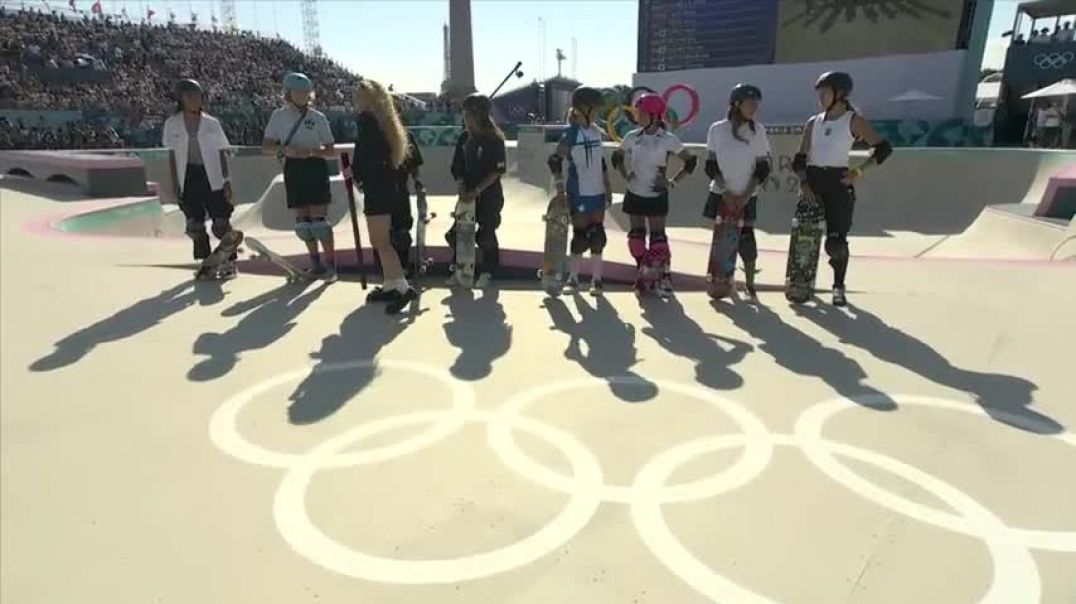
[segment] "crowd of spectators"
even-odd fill
[[[1056,25],[1052,33],[1049,28],[1043,28],[1040,30],[1032,30],[1029,37],[1025,37],[1022,33],[1016,36],[1012,43],[1016,45],[1062,43],[1074,41],[1074,35],[1076,31],[1073,27],[1073,22],[1067,21],[1062,25],[1060,24]]]
[[[114,18],[76,17],[30,10],[0,10],[0,109],[73,110],[125,120],[134,128],[153,128],[175,107],[171,89],[179,78],[191,77],[201,81],[208,91],[208,101],[211,112],[230,116],[225,128],[236,144],[259,144],[266,114],[281,104],[280,82],[287,71],[302,71],[315,81],[319,107],[343,107],[350,104],[346,93],[356,76],[328,59],[306,55],[284,40],[258,37],[246,32],[237,34],[196,29],[174,24],[158,26],[125,22]],[[52,128],[36,124],[24,129],[8,122],[0,148],[33,148],[63,141],[89,140],[103,145],[109,137],[104,125],[90,123]]]
[[[127,146],[126,141],[111,124],[85,121],[70,122],[59,124],[51,124],[41,120],[29,123],[24,120],[11,121],[5,118],[0,118],[0,149],[57,149],[80,148],[121,148]]]

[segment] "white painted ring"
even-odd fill
[[[531,563],[568,542],[589,522],[601,504],[598,492],[591,490],[571,493],[567,506],[544,527],[514,544],[483,553],[448,559],[428,560],[406,560],[375,556],[353,550],[326,536],[311,520],[305,507],[305,495],[312,476],[328,462],[339,457],[340,451],[366,438],[404,426],[425,423],[437,425],[447,415],[455,416],[455,411],[414,413],[396,416],[362,425],[333,438],[316,447],[287,472],[279,487],[274,500],[273,512],[280,533],[295,550],[310,560],[332,571],[364,580],[400,584],[440,584],[472,580],[515,569]],[[583,484],[599,484],[603,481],[600,464],[578,440],[563,431],[527,418],[515,418],[513,427],[544,440],[562,451],[572,466],[573,472]],[[498,421],[484,413],[472,413],[468,420],[487,422]]]
[[[882,468],[922,487],[983,528],[978,536],[986,542],[994,568],[992,584],[980,602],[994,604],[1006,604],[1014,602],[1038,602],[1041,594],[1041,583],[1036,565],[1028,549],[1011,536],[1000,521],[967,494],[924,472],[881,454],[850,445],[822,440],[815,444],[831,452]],[[640,499],[631,506],[632,517],[641,539],[670,571],[698,591],[714,601],[750,604],[773,604],[771,600],[739,585],[715,572],[700,560],[674,535],[661,510],[661,503],[657,498]],[[703,454],[749,444],[745,435],[729,435],[691,441],[675,447],[659,455],[639,474],[638,481],[649,491],[660,491],[664,482],[676,469],[689,460]],[[793,436],[775,434],[770,437],[773,445],[802,448],[799,439]]]
[[[967,519],[910,500],[881,488],[860,476],[833,458],[825,448],[816,445],[823,437],[824,423],[841,411],[860,407],[842,398],[838,398],[819,403],[804,411],[796,422],[795,431],[803,446],[807,458],[831,478],[845,485],[863,497],[894,511],[926,523],[974,537],[981,537],[978,527],[971,525]],[[1064,552],[1076,552],[1076,531],[1026,529],[1006,526],[1010,531],[1029,547],[1040,550]],[[977,405],[928,396],[895,394],[885,396],[901,405],[914,405],[944,409],[984,417],[990,416]],[[1070,432],[1048,436],[1076,448],[1076,436]],[[1016,421],[1017,415],[995,409],[993,415]],[[860,403],[869,403],[881,397],[856,397]],[[1022,416],[1019,421],[1028,422]]]
[[[377,463],[419,451],[436,443],[460,429],[476,406],[474,391],[467,383],[457,379],[444,369],[414,362],[378,359],[369,359],[316,365],[284,373],[254,385],[232,396],[215,411],[210,421],[210,437],[219,448],[238,459],[252,464],[280,468],[290,468],[299,463],[306,454],[274,451],[253,443],[238,431],[238,417],[244,408],[259,396],[286,383],[299,380],[313,372],[324,373],[364,368],[379,367],[408,371],[436,379],[448,387],[452,396],[451,412],[442,413],[440,421],[421,432],[399,442],[374,448],[341,454],[325,462],[326,468],[337,468],[364,464]]]
[[[549,395],[581,388],[606,386],[611,383],[627,385],[653,383],[661,390],[673,392],[709,403],[731,417],[739,426],[750,443],[735,464],[719,474],[690,483],[663,487],[660,495],[649,494],[665,503],[686,502],[712,497],[744,485],[762,472],[769,463],[772,453],[768,430],[760,420],[739,403],[719,396],[704,388],[665,381],[647,382],[635,376],[615,376],[604,378],[583,378],[549,383],[518,393],[494,412],[504,421],[493,422],[488,433],[490,446],[506,465],[521,475],[553,490],[571,495],[581,489],[589,491],[596,490],[604,502],[630,504],[640,495],[638,483],[628,486],[585,483],[577,476],[566,476],[538,463],[522,451],[514,439],[510,427],[528,406]]]

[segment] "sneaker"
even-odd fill
[[[835,306],[842,307],[847,305],[847,301],[844,287],[834,287],[832,291],[832,304]]]
[[[673,286],[671,280],[668,276],[666,276],[659,280],[658,286],[657,284],[658,293],[663,296],[669,296],[673,294]]]
[[[403,293],[393,289],[390,295],[391,297],[385,308],[386,314],[393,315],[400,313],[405,307],[418,297],[417,291],[412,287]]]
[[[235,261],[227,261],[222,264],[219,269],[217,274],[217,278],[223,280],[228,280],[235,279],[238,275],[238,269]]]
[[[387,290],[380,286],[379,286],[370,291],[366,298],[366,302],[373,303],[388,302],[392,300],[394,295],[398,295],[398,293],[395,289]]]
[[[327,266],[320,276],[321,279],[329,283],[337,282],[338,278],[338,273],[335,266]]]
[[[490,273],[483,273],[475,280],[475,287],[479,289],[483,289],[487,288],[491,285],[492,277]]]
[[[602,295],[603,291],[603,283],[601,279],[594,279],[591,283],[589,291],[590,295],[594,296],[598,296]]]
[[[203,237],[197,237],[193,239],[193,259],[201,261],[208,257],[212,252],[210,239],[207,235]]]
[[[563,289],[564,293],[569,293],[578,291],[579,287],[579,282],[578,277],[570,277],[564,282]]]
[[[306,273],[308,277],[313,278],[319,278],[326,273],[328,269],[321,263],[313,264],[313,265],[306,269]]]

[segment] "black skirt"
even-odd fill
[[[299,159],[291,158],[286,159],[283,169],[287,201],[287,207],[294,208],[327,205],[331,202],[328,165],[325,159],[316,157]]]
[[[622,206],[622,210],[629,215],[655,217],[660,217],[667,216],[669,209],[668,193],[653,197],[645,197],[637,195],[628,190],[625,194]]]

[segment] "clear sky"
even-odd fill
[[[472,15],[476,85],[480,91],[491,91],[517,60],[523,61],[524,81],[557,74],[556,49],[561,48],[569,57],[563,64],[563,74],[599,86],[630,83],[636,60],[637,0],[472,0]],[[402,91],[437,91],[443,76],[442,27],[448,20],[448,0],[318,0],[321,43],[328,55],[356,72],[390,84]],[[240,28],[283,37],[301,46],[303,39],[300,0],[236,0]],[[199,22],[208,25],[211,13],[220,16],[220,0],[101,0],[106,12],[118,13],[125,5],[130,16],[144,14],[148,6],[157,11],[156,22],[166,18],[169,10],[176,12],[178,22],[188,22],[191,10],[199,15]],[[1011,27],[1018,0],[997,0],[984,65],[1001,68],[1007,41],[999,35]],[[75,0],[80,8],[88,10],[93,0]],[[574,37],[578,46],[574,64],[570,54]],[[64,6],[68,0],[48,0],[54,6]],[[541,52],[544,22],[545,54]],[[28,4],[38,4],[45,0],[26,0]]]

